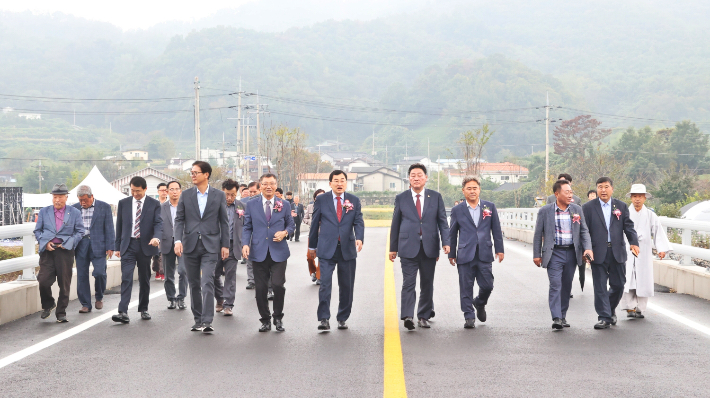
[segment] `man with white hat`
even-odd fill
[[[626,263],[626,282],[621,302],[621,308],[627,311],[627,318],[644,318],[643,313],[646,309],[649,297],[654,295],[653,257],[652,250],[655,245],[660,260],[664,258],[670,246],[665,229],[661,224],[656,214],[644,205],[645,201],[652,196],[643,184],[633,184],[630,191],[626,196],[631,198],[633,207],[630,211],[630,218],[633,222],[637,233],[640,251],[637,257],[628,257]]]

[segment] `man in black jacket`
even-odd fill
[[[613,181],[608,177],[601,177],[597,181],[598,200],[588,201],[582,208],[592,242],[593,258],[591,265],[595,298],[595,307],[599,321],[593,328],[598,329],[607,329],[612,325],[616,325],[617,321],[615,310],[620,301],[624,291],[627,254],[624,233],[629,241],[631,251],[636,257],[639,252],[637,235],[629,215],[629,209],[624,202],[612,198],[613,190]],[[610,289],[606,290],[608,282]]]

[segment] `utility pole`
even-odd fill
[[[261,177],[262,172],[261,159],[261,137],[260,130],[261,132],[260,125],[260,110],[258,91],[257,89],[257,103],[256,122],[257,138],[256,136],[257,142],[257,178]],[[282,176],[277,176],[280,178]]]
[[[38,173],[39,187],[39,191],[40,195],[42,192],[42,188],[41,190],[42,184],[42,179],[43,181],[42,175],[42,171],[44,171],[40,159],[38,166]]]
[[[549,91],[547,94],[547,99],[545,108],[546,110],[545,126],[546,134],[545,143],[546,147],[545,154],[545,181],[547,182],[549,178],[549,108],[550,110],[549,101]]]
[[[195,129],[196,149],[195,147],[196,153],[196,160],[200,161],[200,151],[201,147],[200,140],[200,130],[199,107],[199,82],[198,77],[195,77],[194,83],[195,97]]]
[[[386,144],[386,154],[385,165],[387,168],[388,162],[388,147]]]
[[[375,135],[374,128],[373,126],[372,135],[372,155],[374,156],[376,154],[375,149]]]

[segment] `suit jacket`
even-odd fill
[[[533,243],[533,258],[542,258],[542,267],[546,268],[552,256],[552,251],[555,244],[556,216],[555,212],[556,204],[548,204],[539,209],[535,227]],[[576,214],[580,215],[580,221],[575,223],[572,219],[572,236],[577,259],[577,265],[584,265],[583,252],[586,250],[591,250],[592,246],[585,218],[581,206],[574,204],[570,204],[570,216],[572,217]]]
[[[115,250],[115,233],[111,207],[105,202],[94,199],[94,210],[90,227],[89,226],[92,252],[94,258],[105,257],[108,250]],[[80,202],[72,205],[79,210],[80,214],[82,213]]]
[[[356,240],[364,241],[364,223],[359,199],[354,195],[344,192],[343,197],[343,204],[347,199],[352,205],[354,209],[347,211],[343,210],[341,222],[338,221],[334,203],[334,193],[330,191],[317,197],[314,204],[314,209],[311,221],[311,228],[309,232],[309,248],[315,248],[319,258],[328,259],[333,258],[340,238],[341,249],[343,260],[348,261],[357,258]]]
[[[163,235],[163,222],[160,209],[160,202],[154,198],[146,196],[142,207],[140,225],[140,243],[143,254],[149,256],[154,256],[160,253],[159,248],[149,245],[150,240],[154,238],[162,239]],[[129,247],[132,232],[134,216],[132,206],[133,197],[130,196],[119,201],[117,213],[116,232],[116,239],[115,248],[119,249],[122,256]]]
[[[270,221],[267,223],[261,195],[257,195],[254,199],[249,201],[246,206],[242,235],[243,245],[250,245],[249,259],[258,262],[264,262],[269,252],[273,261],[278,262],[286,261],[289,257],[290,253],[287,241],[284,239],[279,242],[273,241],[275,233],[282,231],[287,231],[290,236],[295,230],[295,225],[291,213],[291,208],[288,201],[273,197],[274,205],[280,201],[282,205],[281,211],[276,211],[274,206]]]
[[[197,188],[193,187],[185,190],[180,197],[176,213],[174,229],[174,237],[176,242],[181,241],[185,253],[194,252],[200,236],[207,253],[220,253],[221,247],[229,248],[229,230],[226,206],[226,197],[223,191],[209,186],[207,192],[208,197],[204,212],[201,217],[197,197]]]
[[[477,248],[480,261],[492,263],[494,259],[493,250],[495,244],[495,253],[504,253],[503,237],[496,206],[491,202],[480,200],[480,217],[477,228],[465,201],[456,206],[451,210],[450,229],[450,240],[451,250],[448,258],[456,258],[458,264],[467,263],[473,261]],[[491,211],[491,215],[484,218],[484,212],[486,208]]]
[[[162,254],[169,254],[173,250],[174,244],[174,227],[171,213],[170,208],[171,205],[169,200],[160,205],[161,209],[161,217],[163,221],[163,233],[159,247]]]
[[[546,200],[546,204],[552,204],[556,203],[556,197],[553,193],[552,195],[548,196]],[[573,195],[573,204],[577,205],[581,207],[582,203],[581,198],[576,195]]]
[[[34,231],[34,234],[39,244],[39,254],[44,251],[48,242],[56,237],[62,240],[62,246],[68,250],[74,250],[83,236],[84,230],[81,214],[76,208],[69,206],[65,206],[64,220],[61,228],[57,232],[54,211],[54,206],[48,206],[41,209],[39,213]]]
[[[292,203],[292,207],[295,212],[296,212],[296,216],[294,218],[294,222],[298,224],[299,224],[303,221],[305,214],[305,210],[303,204],[299,203],[300,204],[294,205]]]
[[[232,248],[234,255],[237,260],[243,258],[241,254],[243,245],[242,246],[243,227],[245,219],[246,211],[246,205],[239,200],[235,200],[233,210],[235,213],[233,217],[233,232],[231,238]],[[230,211],[229,206],[226,210]]]
[[[598,264],[604,263],[608,247],[607,243],[609,231],[611,236],[611,247],[615,260],[619,263],[625,263],[627,259],[626,243],[623,236],[625,233],[630,245],[638,245],[637,235],[630,217],[628,206],[622,201],[612,198],[611,200],[612,210],[610,226],[608,231],[601,206],[600,200],[596,199],[588,202],[582,206],[590,235],[594,257],[593,263]],[[622,212],[618,219],[613,213],[615,208]]]
[[[391,224],[390,241],[390,252],[399,252],[399,256],[405,258],[413,258],[418,255],[420,248],[420,241],[423,245],[424,251],[428,258],[439,258],[440,244],[440,235],[444,247],[450,244],[449,228],[443,197],[436,191],[425,189],[421,195],[425,197],[421,221],[418,214],[411,190],[407,190],[397,195],[395,199],[395,207]]]

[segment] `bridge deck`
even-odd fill
[[[258,315],[252,291],[245,290],[246,268],[239,265],[235,317],[215,316],[215,334],[190,333],[191,311],[167,310],[161,282],[152,282],[151,321],[141,321],[132,308],[130,325],[118,325],[106,319],[79,331],[78,325],[116,311],[119,295],[107,295],[104,310],[85,315],[78,314],[79,302],[70,302],[67,325],[39,320],[39,313],[0,327],[0,367],[10,356],[44,341],[47,346],[0,369],[0,390],[4,397],[50,396],[192,396],[305,396],[374,397],[383,395],[384,259],[387,228],[367,228],[365,246],[358,261],[355,301],[349,330],[318,333],[316,327],[317,287],[310,282],[305,261],[306,242],[291,243],[292,256],[287,273],[285,333],[258,333]],[[408,332],[399,325],[407,394],[412,397],[443,396],[641,396],[707,396],[710,364],[710,336],[658,312],[659,307],[710,328],[710,302],[685,295],[657,293],[645,320],[627,320],[621,313],[619,325],[603,332],[591,329],[596,321],[590,273],[583,293],[576,282],[568,318],[572,328],[553,333],[547,303],[547,274],[533,265],[529,245],[506,240],[506,261],[494,266],[495,286],[488,308],[488,322],[466,331],[459,307],[456,269],[440,258],[435,283],[436,316],[431,329]],[[402,275],[395,261],[396,290],[398,295]],[[57,334],[70,330],[71,336],[55,343]]]

